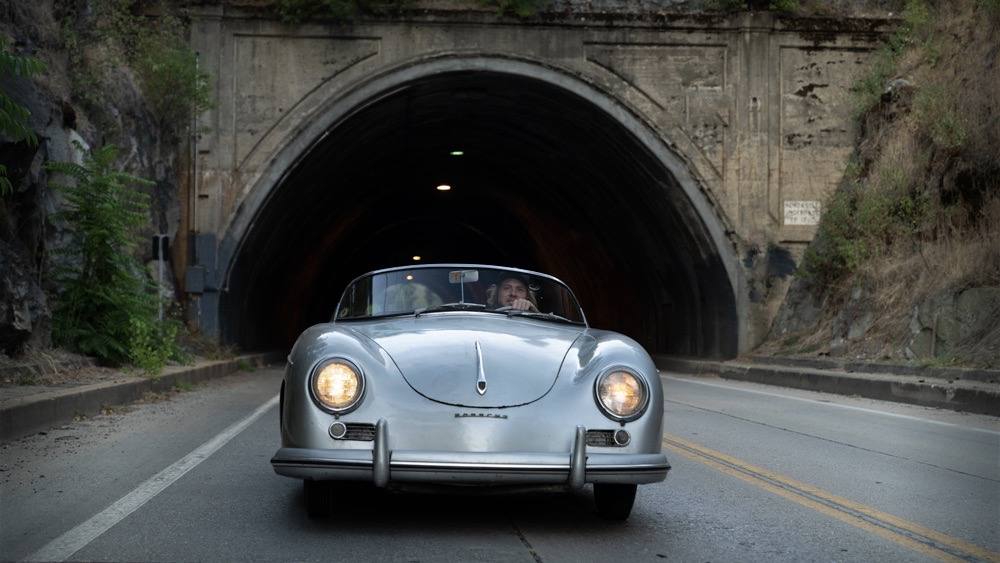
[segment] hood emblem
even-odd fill
[[[487,389],[487,385],[481,348],[479,341],[474,342],[477,355],[478,373],[478,377],[476,385],[476,391],[480,396],[484,395]]]
[[[503,414],[485,413],[475,413],[471,412],[467,413],[463,412],[455,413],[455,418],[479,418],[502,419],[508,419],[508,415]]]

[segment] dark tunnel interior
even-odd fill
[[[379,268],[411,264],[417,254],[423,263],[445,262],[507,265],[547,272],[565,281],[576,293],[592,327],[616,330],[637,339],[649,352],[715,357],[736,355],[737,323],[733,291],[718,252],[682,189],[663,164],[622,125],[582,97],[536,79],[479,71],[441,74],[412,82],[358,108],[339,122],[303,156],[261,207],[237,254],[221,304],[223,338],[246,349],[288,348],[304,327],[329,320],[344,287],[355,276]],[[441,183],[453,187],[449,192],[435,189]]]

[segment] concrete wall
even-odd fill
[[[240,11],[220,5],[199,7],[193,15],[191,43],[200,54],[201,65],[214,79],[216,107],[201,116],[193,190],[186,209],[200,238],[188,280],[202,304],[204,326],[212,331],[213,292],[222,287],[234,250],[257,210],[300,152],[308,148],[330,118],[330,109],[364,86],[433,60],[480,61],[511,61],[539,69],[539,75],[561,77],[612,100],[619,111],[655,137],[672,160],[670,164],[725,255],[740,310],[741,349],[747,349],[764,337],[787,286],[787,273],[770,268],[775,254],[795,262],[815,233],[822,202],[840,180],[856,134],[848,93],[889,22],[878,20],[818,20],[778,18],[769,13],[738,13],[727,16],[577,13],[545,14],[529,21],[503,19],[490,12],[449,9],[418,10],[392,19],[365,20],[347,24],[285,26],[264,12]]]

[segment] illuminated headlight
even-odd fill
[[[595,392],[598,404],[608,417],[621,421],[629,421],[638,418],[646,408],[648,401],[648,389],[643,378],[629,371],[622,369],[617,369],[606,372],[597,379]]]
[[[337,413],[342,413],[351,410],[360,400],[364,392],[364,378],[360,371],[354,364],[343,359],[332,359],[319,364],[313,373],[311,383],[312,395],[319,405],[327,410]]]

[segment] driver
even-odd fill
[[[520,310],[538,312],[535,296],[528,286],[525,280],[518,276],[511,275],[502,278],[495,287],[495,295],[488,299],[488,304],[497,308],[505,307],[509,307],[515,310]]]

